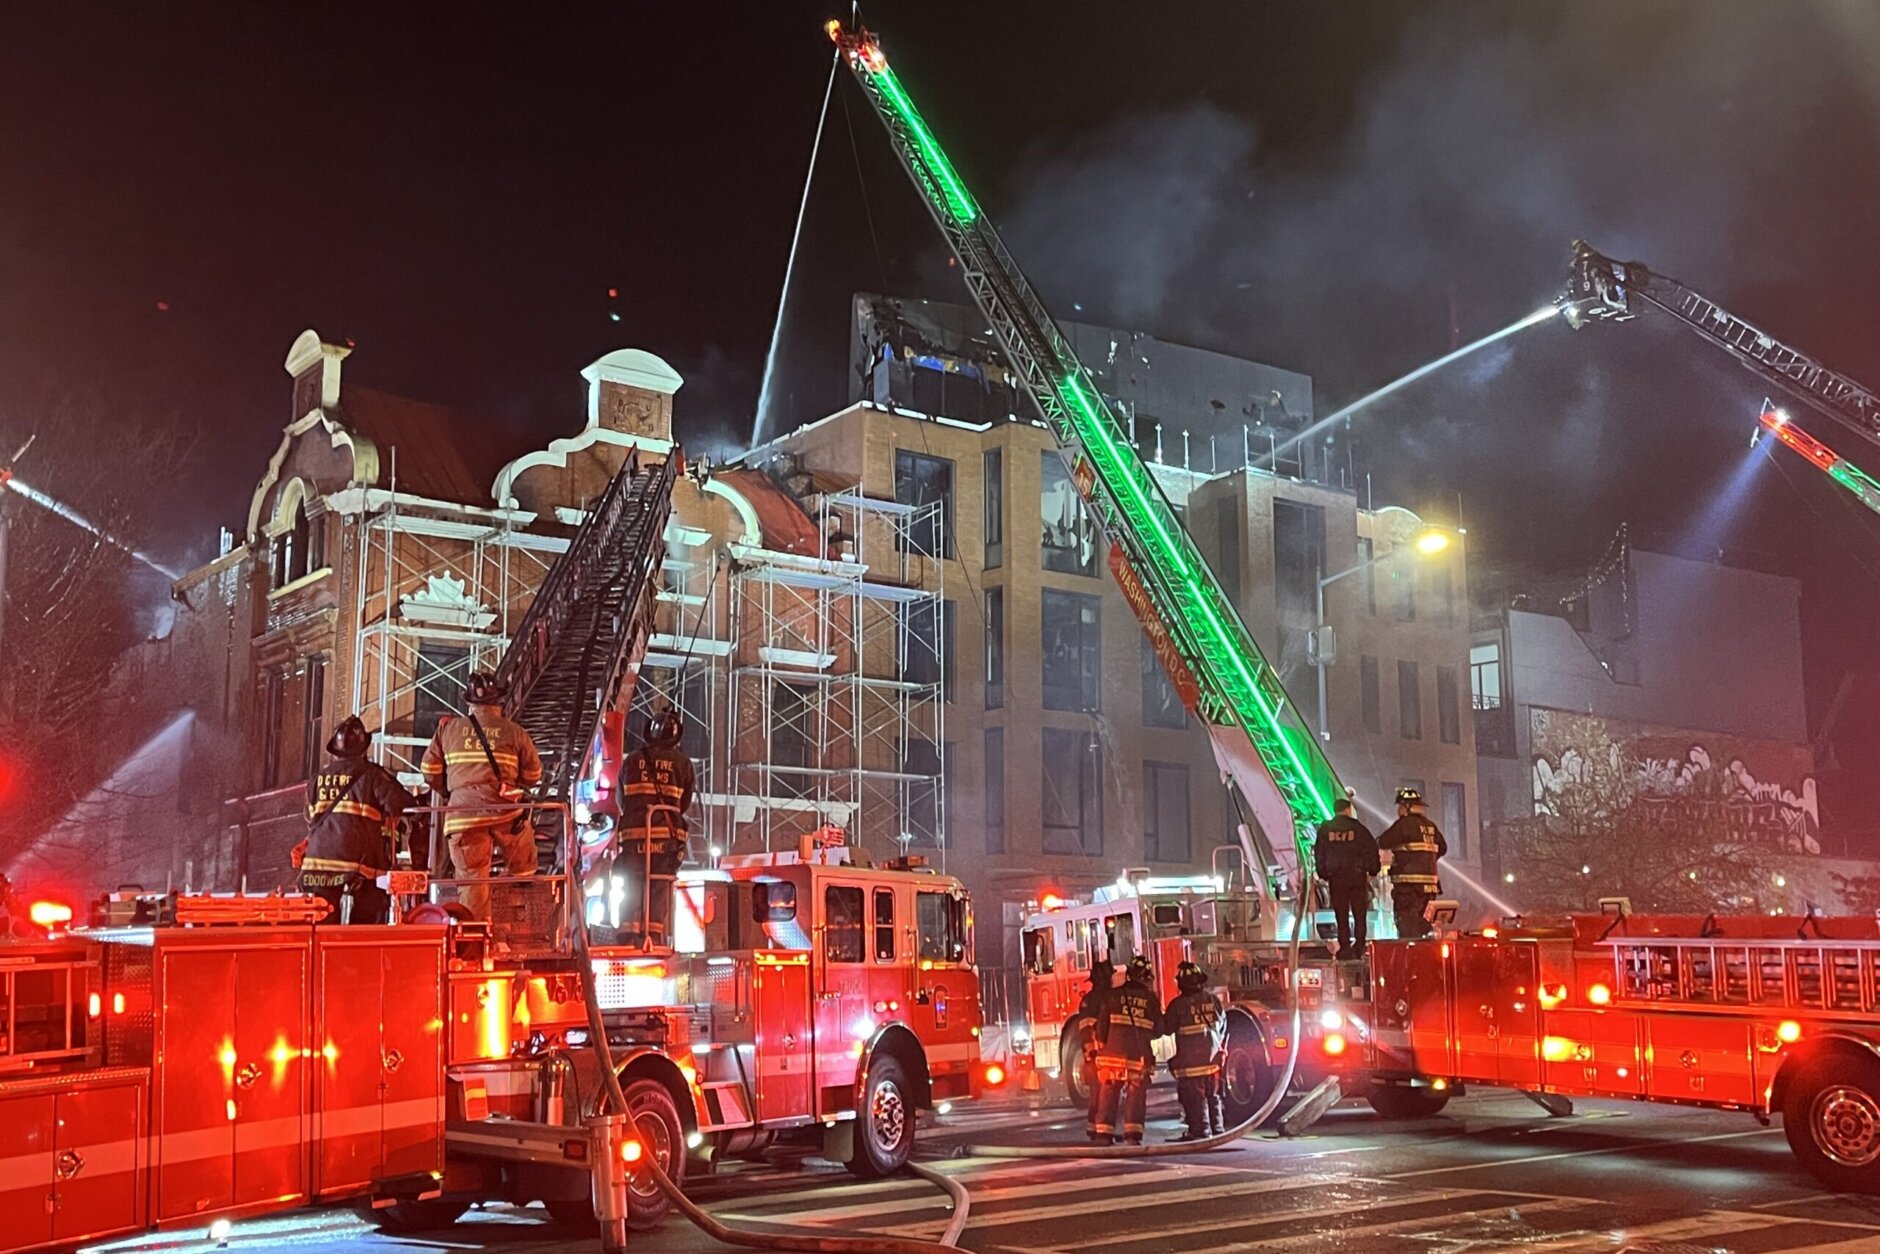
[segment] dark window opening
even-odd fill
[[[953,503],[954,463],[950,460],[897,449],[895,456],[895,500],[901,504],[922,507],[938,504],[940,508],[931,514],[911,519],[900,540],[901,550],[933,557],[951,557],[953,553]]]
[[[467,647],[423,641],[419,646],[416,662],[413,735],[427,739],[434,735],[442,718],[461,709],[462,692],[470,672],[470,651]]]
[[[1381,701],[1379,663],[1377,657],[1363,656],[1361,660],[1361,701],[1363,726],[1366,732],[1373,734],[1381,734]]]
[[[1051,449],[1041,452],[1041,564],[1046,571],[1092,576],[1097,573],[1097,529],[1087,506],[1079,495],[1061,456]]]
[[[1046,728],[1042,732],[1043,852],[1096,857],[1102,855],[1101,757],[1091,732]]]
[[[892,962],[896,955],[894,892],[890,889],[876,889],[873,894],[874,910],[874,957],[877,962]]]
[[[1400,719],[1400,736],[1405,739],[1421,739],[1422,731],[1419,666],[1415,661],[1398,660],[1398,676]]]
[[[1442,782],[1442,818],[1441,829],[1445,837],[1450,856],[1459,859],[1466,859],[1468,855],[1466,787],[1462,782]]]
[[[1144,765],[1144,858],[1150,861],[1185,862],[1191,857],[1189,767],[1183,764],[1147,761]]]
[[[995,709],[1003,706],[1005,669],[1005,606],[1002,588],[990,588],[985,591],[985,709]]]
[[[1003,553],[1004,490],[1002,448],[985,450],[982,461],[983,485],[984,569],[993,569],[1002,565]]]
[[[904,630],[900,633],[900,658],[899,677],[904,682],[926,685],[942,685],[944,699],[951,701],[954,697],[953,643],[956,624],[955,601],[922,600],[904,603],[901,611]]]
[[[311,779],[317,772],[324,752],[325,732],[325,683],[327,660],[320,655],[308,659],[305,674],[305,691],[303,700],[305,715],[303,778]]]
[[[990,853],[1004,853],[1006,848],[1004,728],[989,728],[984,731],[984,815],[986,851]]]
[[[1140,656],[1142,699],[1142,718],[1146,726],[1177,729],[1185,728],[1188,722],[1186,709],[1146,631],[1141,637]]]
[[[1093,595],[1070,593],[1048,588],[1042,591],[1041,608],[1044,707],[1048,709],[1093,712],[1100,708],[1101,659],[1100,598]]]
[[[1437,690],[1440,739],[1447,744],[1460,744],[1459,691],[1457,669],[1440,665],[1437,669]]]

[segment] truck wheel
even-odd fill
[[[657,1079],[641,1078],[626,1083],[623,1094],[645,1152],[665,1173],[675,1186],[683,1188],[685,1182],[686,1154],[684,1125],[670,1092]],[[653,1227],[671,1210],[672,1202],[660,1187],[652,1171],[642,1168],[631,1175],[628,1193],[628,1224],[631,1229],[644,1230]]]
[[[1367,1099],[1376,1113],[1387,1119],[1408,1120],[1432,1117],[1445,1108],[1450,1094],[1432,1089],[1373,1082],[1366,1093]]]
[[[1806,1169],[1831,1190],[1859,1193],[1880,1193],[1880,1062],[1870,1057],[1830,1054],[1807,1060],[1787,1083],[1782,1109],[1785,1135],[1794,1154]]]
[[[871,1179],[889,1175],[901,1169],[911,1156],[915,1129],[915,1111],[909,1095],[909,1085],[899,1061],[883,1053],[874,1058],[868,1069],[861,1108],[857,1115],[853,1153],[847,1166],[858,1178]]]
[[[1231,1128],[1245,1123],[1271,1095],[1276,1076],[1251,1030],[1229,1036],[1222,1076],[1224,1087],[1224,1113],[1227,1125]]]
[[[1088,1109],[1091,1101],[1092,1075],[1084,1056],[1083,1032],[1074,1026],[1060,1036],[1059,1056],[1060,1072],[1066,1096],[1072,1106],[1084,1110]]]
[[[403,1201],[377,1208],[361,1206],[357,1209],[360,1216],[383,1232],[401,1234],[436,1231],[452,1226],[468,1207],[469,1202],[445,1198],[436,1198],[422,1201]]]

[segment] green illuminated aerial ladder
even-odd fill
[[[830,22],[827,28],[887,130],[893,146],[958,260],[971,295],[1054,436],[1072,478],[1110,543],[1108,563],[1185,704],[1207,725],[1217,760],[1260,829],[1243,849],[1274,902],[1300,868],[1309,868],[1314,829],[1343,793],[1330,762],[1196,548],[1127,433],[921,118],[872,35]]]

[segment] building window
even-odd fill
[[[462,693],[470,671],[470,650],[464,647],[427,641],[420,643],[416,660],[413,735],[427,739],[433,736],[443,717],[462,708]]]
[[[1401,622],[1415,621],[1416,616],[1416,570],[1405,561],[1393,561],[1391,575],[1395,596],[1395,618]]]
[[[1041,600],[1043,695],[1045,709],[1093,712],[1099,709],[1101,667],[1100,650],[1100,598],[1093,595],[1071,593],[1045,588]]]
[[[953,641],[956,623],[955,604],[952,600],[927,600],[905,602],[901,610],[903,629],[901,633],[899,676],[902,682],[924,685],[941,685],[945,701],[954,699]]]
[[[1096,857],[1102,855],[1101,760],[1096,742],[1091,732],[1046,728],[1042,732],[1043,852]]]
[[[280,669],[270,669],[262,675],[259,698],[262,738],[261,769],[260,787],[265,790],[280,786],[281,780],[285,675]]]
[[[1381,703],[1379,661],[1375,656],[1362,656],[1361,661],[1361,700],[1363,728],[1369,734],[1381,734]]]
[[[1148,634],[1144,632],[1140,638],[1140,659],[1143,721],[1146,726],[1179,729],[1187,727],[1187,713],[1180,696],[1171,682]]]
[[[311,515],[306,501],[296,502],[292,524],[270,540],[270,571],[273,589],[279,589],[324,568],[325,515]]]
[[[825,888],[824,929],[825,959],[834,963],[860,963],[864,961],[863,918],[863,888],[831,885]]]
[[[1442,817],[1441,826],[1451,857],[1466,860],[1468,856],[1466,788],[1463,783],[1446,781],[1441,784],[1442,794]]]
[[[1152,761],[1144,761],[1144,859],[1153,862],[1187,862],[1190,857],[1190,796],[1189,769],[1186,765]]]
[[[1051,449],[1041,452],[1041,562],[1043,569],[1066,574],[1093,575],[1097,573],[1096,550],[1096,529],[1087,507],[1078,493],[1061,456]]]
[[[1440,737],[1444,744],[1460,744],[1459,693],[1457,669],[1440,665],[1437,669],[1437,690]]]
[[[1357,542],[1357,555],[1361,570],[1367,613],[1373,616],[1377,613],[1375,548],[1375,541],[1368,537],[1360,537]]]
[[[1472,707],[1477,710],[1493,710],[1501,708],[1503,704],[1500,643],[1472,645],[1470,652],[1470,664]]]
[[[304,702],[305,722],[303,778],[311,779],[318,771],[324,749],[325,735],[325,682],[327,659],[322,656],[308,658],[306,666]]]
[[[985,593],[985,708],[994,709],[1003,707],[1005,647],[1005,608],[1002,588],[988,588]]]
[[[908,738],[902,742],[901,773],[911,777],[902,784],[904,825],[899,837],[904,846],[938,847],[942,843],[945,820],[944,805],[950,779],[950,747],[925,739]]]
[[[873,893],[874,957],[877,962],[893,962],[896,955],[894,892],[891,888],[876,888]]]
[[[953,554],[953,499],[954,463],[950,460],[902,450],[895,450],[895,500],[902,504],[918,507],[939,506],[938,510],[910,521],[901,538],[901,550],[950,559]]]
[[[1241,597],[1241,511],[1239,498],[1231,495],[1217,500],[1215,507],[1217,534],[1217,559],[1214,570],[1216,579],[1228,601],[1238,609]]]
[[[1453,626],[1455,622],[1454,574],[1452,564],[1446,560],[1440,560],[1433,565],[1430,574],[1435,589],[1439,623],[1444,626]]]
[[[1400,736],[1405,739],[1422,739],[1420,688],[1418,665],[1415,661],[1398,660],[1398,679],[1400,714]]]
[[[990,854],[1003,854],[1006,848],[1005,821],[1005,764],[1003,728],[989,728],[984,731],[984,816],[986,852]]]
[[[984,451],[982,464],[983,484],[984,569],[994,569],[1002,565],[1003,553],[1003,451],[1000,447]]]

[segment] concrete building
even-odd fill
[[[1582,582],[1543,596],[1526,597],[1479,620],[1469,658],[1484,824],[1546,812],[1590,752],[1617,753],[1628,766],[1640,796],[1670,820],[1747,836],[1785,851],[1819,853],[1821,818],[1804,705],[1798,579],[1632,549],[1622,532],[1604,561]],[[1495,850],[1489,849],[1489,870],[1500,873]]]

